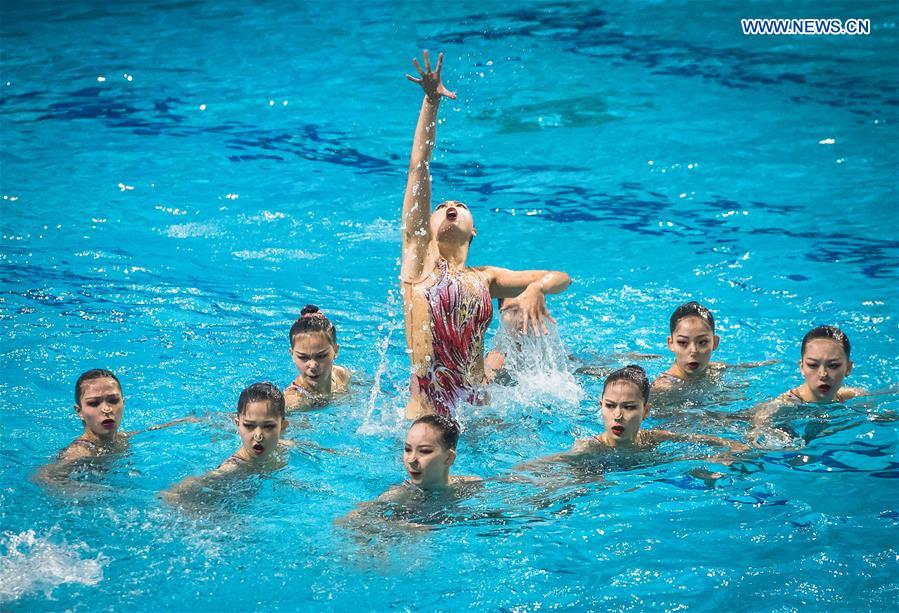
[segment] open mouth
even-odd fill
[[[111,429],[115,427],[115,420],[111,419],[106,419],[101,422],[102,427],[106,429]]]
[[[624,427],[619,425],[615,425],[611,429],[614,435],[619,437],[623,434],[624,430]]]
[[[254,453],[258,456],[262,454],[265,450],[264,446],[259,443],[255,443],[252,448]]]
[[[446,219],[450,221],[454,221],[458,218],[458,213],[457,209],[451,207],[447,209],[446,215]]]
[[[817,387],[817,388],[821,394],[825,394],[826,395],[832,388],[830,385],[826,384],[822,384]]]
[[[692,361],[687,364],[688,369],[693,370],[697,370],[700,366],[699,362],[693,361]]]

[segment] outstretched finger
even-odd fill
[[[419,84],[421,83],[421,79],[413,77],[407,73],[405,76],[406,76],[406,78],[414,83]]]
[[[425,73],[422,69],[417,59],[418,58],[413,58],[413,62],[417,70],[422,77],[426,74]]]
[[[429,58],[428,51],[424,49],[423,54],[426,68],[428,73],[432,71]]]
[[[535,337],[541,337],[540,326],[540,321],[539,317],[535,316],[532,320],[532,325],[534,332]]]
[[[442,67],[443,56],[442,52],[438,54],[438,58],[436,68],[436,73],[439,75]]]
[[[451,92],[444,87],[441,87],[441,89],[439,93],[444,96],[452,99],[456,99],[456,94],[453,92]]]

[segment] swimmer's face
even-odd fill
[[[718,347],[719,337],[713,333],[712,328],[706,320],[697,316],[689,316],[678,321],[674,331],[667,339],[668,348],[675,354],[675,363],[686,378],[690,378],[702,375],[707,369],[713,351]]]
[[[268,458],[277,447],[282,431],[287,428],[287,420],[283,419],[275,408],[271,407],[270,402],[263,400],[248,403],[244,412],[235,419],[241,441],[243,455],[247,458],[252,460]]]
[[[424,489],[432,489],[447,486],[449,469],[453,463],[456,455],[454,450],[444,448],[440,441],[441,436],[438,429],[429,424],[419,423],[410,428],[406,438],[403,457],[404,464],[411,482]]]
[[[852,362],[848,359],[842,346],[839,342],[830,339],[818,338],[810,341],[806,344],[805,351],[800,362],[800,370],[805,380],[805,386],[815,402],[829,402],[833,401],[845,378],[852,371]]]
[[[86,433],[90,432],[98,438],[106,440],[114,438],[121,424],[124,407],[124,399],[120,386],[114,379],[106,377],[85,381],[82,386],[79,402],[74,408],[84,423]]]
[[[437,206],[430,217],[430,227],[432,235],[439,241],[469,242],[472,237],[476,235],[473,218],[467,206],[463,203],[456,201],[446,201]]]
[[[634,442],[640,430],[642,422],[649,413],[649,405],[645,404],[639,387],[634,383],[626,381],[616,381],[606,386],[601,401],[601,410],[606,432],[604,438],[613,445],[618,444],[628,445]]]
[[[304,382],[309,387],[315,389],[325,388],[330,383],[333,365],[339,351],[339,345],[332,344],[328,336],[322,332],[308,332],[299,334],[295,337],[290,351],[292,359]]]

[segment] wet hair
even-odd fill
[[[446,449],[455,449],[457,445],[460,433],[460,429],[458,424],[454,419],[436,414],[428,414],[420,417],[415,420],[410,427],[410,429],[416,425],[421,424],[429,425],[437,429],[440,433],[440,443]]]
[[[650,394],[650,384],[645,371],[642,367],[635,365],[629,365],[611,373],[605,380],[602,393],[604,394],[607,387],[611,384],[621,381],[627,382],[636,385],[642,396],[644,404],[648,403]]]
[[[305,333],[320,332],[325,334],[333,346],[337,343],[336,336],[336,330],[333,324],[327,319],[322,311],[316,305],[308,304],[302,310],[300,316],[291,327],[289,335],[292,346],[297,336]]]
[[[804,356],[807,344],[811,341],[817,339],[830,339],[840,344],[844,351],[847,359],[849,359],[851,346],[848,338],[844,332],[837,327],[825,325],[826,326],[819,326],[806,333],[802,340],[801,347],[801,356]]]
[[[254,402],[267,401],[270,408],[275,408],[283,420],[286,418],[286,413],[285,400],[283,394],[278,387],[269,382],[259,382],[249,386],[242,391],[239,398],[237,406],[237,416],[245,414],[249,403]]]
[[[102,378],[111,378],[116,382],[121,393],[122,387],[120,382],[114,373],[105,369],[92,369],[82,373],[76,381],[75,390],[75,403],[80,406],[80,398],[83,391],[84,384],[89,381]]]
[[[698,317],[706,321],[710,327],[713,334],[715,330],[715,325],[714,318],[709,309],[695,301],[691,301],[680,306],[674,311],[670,318],[670,332],[673,334],[680,320],[689,317]]]

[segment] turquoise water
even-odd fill
[[[675,446],[591,476],[557,474],[541,485],[508,478],[518,462],[568,448],[574,438],[599,432],[597,378],[557,371],[496,393],[496,405],[467,413],[455,472],[490,478],[481,490],[458,502],[423,506],[419,520],[433,529],[414,533],[374,520],[363,535],[331,522],[399,481],[407,366],[398,292],[399,212],[419,94],[403,77],[421,47],[445,52],[445,81],[460,99],[443,105],[434,166],[435,197],[469,202],[478,228],[470,263],[567,270],[575,282],[549,304],[576,365],[619,366],[635,351],[652,376],[667,368],[666,328],[669,311],[688,298],[708,303],[720,325],[722,361],[778,360],[769,367],[727,375],[710,400],[719,413],[738,413],[798,383],[798,340],[812,324],[838,324],[851,336],[855,368],[847,383],[877,389],[896,386],[899,124],[897,8],[891,3],[759,3],[738,10],[727,3],[541,3],[518,9],[505,4],[336,3],[287,7],[282,2],[4,3],[0,23],[2,294],[0,553],[0,606],[16,610],[109,609],[504,609],[885,609],[899,605],[899,500],[895,393],[827,408],[822,415],[796,415],[791,426],[806,445],[757,453],[729,468],[683,457],[696,451]],[[227,416],[243,386],[260,379],[286,385],[295,374],[287,353],[287,329],[306,302],[320,304],[338,326],[341,357],[357,381],[348,399],[293,420],[289,436],[336,450],[336,455],[300,446],[285,468],[235,491],[221,506],[194,515],[168,509],[157,492],[217,465],[240,445]],[[125,429],[137,429],[188,414],[211,415],[205,422],[136,436],[129,454],[87,479],[99,489],[87,497],[44,492],[28,478],[81,431],[71,405],[76,375],[98,365],[120,374],[126,396]],[[740,17],[870,17],[873,32],[867,37],[743,37]],[[656,425],[743,437],[746,423],[710,415],[688,398],[678,419],[655,419]],[[689,475],[698,466],[726,475],[711,485]]]

